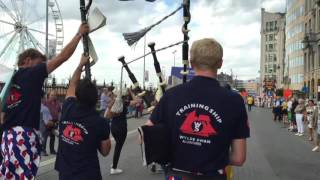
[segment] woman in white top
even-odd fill
[[[313,141],[313,127],[312,123],[314,118],[315,118],[315,105],[313,100],[309,100],[308,103],[307,108],[306,106],[307,117],[307,121],[309,133],[309,141]]]

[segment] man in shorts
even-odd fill
[[[83,35],[89,33],[89,28],[87,24],[82,24],[79,28],[78,32],[73,38],[58,55],[47,61],[47,57],[37,50],[35,49],[27,49],[18,56],[18,68],[11,80],[11,87],[8,96],[6,100],[4,122],[2,126],[3,130],[1,148],[4,160],[0,166],[0,179],[35,179],[40,162],[40,140],[39,136],[40,112],[42,91],[43,83],[48,75],[71,57],[75,50]]]

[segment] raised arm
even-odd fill
[[[78,32],[73,38],[64,48],[62,51],[62,52],[52,59],[48,61],[47,66],[47,70],[48,74],[52,72],[63,63],[69,59],[71,57],[75,50],[77,46],[83,35],[88,33],[89,31],[89,26],[86,24],[82,24],[79,28]]]
[[[74,72],[70,81],[70,83],[66,94],[66,98],[71,97],[75,97],[75,91],[77,83],[80,79],[81,73],[84,66],[89,60],[89,56],[86,56],[82,55],[80,62],[78,66]]]

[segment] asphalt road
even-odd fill
[[[246,164],[242,167],[238,168],[234,168],[234,179],[239,180],[320,180],[320,153],[311,152],[313,145],[308,141],[306,136],[302,137],[298,137],[287,131],[282,124],[273,122],[272,117],[271,110],[267,109],[254,108],[249,114],[249,118],[251,131],[251,136],[248,140],[247,159]],[[140,147],[137,143],[137,135],[136,128],[145,122],[145,118],[139,119],[128,119],[128,136],[121,155],[119,163],[119,168],[123,169],[125,173],[118,175],[110,175],[110,168],[112,157],[113,149],[108,157],[100,157],[100,163],[103,179],[120,180],[163,180],[163,176],[161,173],[157,174],[153,174],[146,167],[142,166]],[[57,179],[57,172],[53,170],[54,156],[43,158],[37,179],[42,180],[53,180]]]

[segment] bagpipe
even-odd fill
[[[92,4],[92,0],[88,0],[88,2],[86,5],[85,0],[80,0],[80,6],[81,22],[84,23],[88,23],[90,29],[90,33],[99,29],[106,25],[106,18],[101,12],[98,8],[94,8],[91,12],[90,10]],[[88,62],[85,66],[85,77],[91,80],[91,70],[90,68],[99,60],[92,42],[88,34],[84,34],[82,38],[83,46],[83,54],[86,56],[90,56],[91,58],[90,62]]]
[[[148,46],[151,50],[151,52],[153,57],[154,63],[154,67],[157,75],[159,79],[159,87],[157,91],[156,90],[155,98],[159,103],[160,99],[165,92],[166,83],[165,82],[161,71],[160,64],[157,57],[155,49],[155,44],[154,42],[150,42],[148,45]]]
[[[128,74],[130,79],[132,82],[134,86],[133,92],[138,96],[141,97],[146,104],[148,108],[151,106],[151,102],[145,97],[146,92],[142,90],[135,76],[132,72],[128,66],[129,65],[125,62],[125,58],[126,57],[122,56],[118,58],[118,62],[119,60],[122,64],[122,67],[126,70]],[[119,88],[122,89],[122,87]],[[122,82],[121,83],[122,85]]]
[[[190,8],[190,0],[183,0],[182,5],[177,8],[177,9],[154,24],[137,32],[131,33],[124,33],[123,35],[129,46],[135,45],[146,33],[169,17],[173,15],[181,9],[183,9],[184,21],[182,30],[183,36],[183,41],[168,46],[157,50],[155,48],[155,43],[153,42],[149,43],[148,45],[151,50],[151,52],[143,56],[143,57],[147,55],[152,54],[154,62],[154,67],[159,80],[159,86],[158,90],[156,94],[156,100],[159,102],[162,95],[165,93],[166,89],[165,90],[166,85],[161,71],[160,64],[157,57],[156,52],[160,51],[179,44],[182,44],[183,62],[184,67],[181,73],[183,76],[183,83],[187,82],[187,77],[188,73],[187,68],[189,64],[188,57],[189,46],[188,43],[189,39],[188,32],[189,34],[188,25],[191,19]],[[172,157],[171,148],[171,132],[169,128],[164,124],[156,124],[152,126],[142,126],[137,129],[139,133],[143,142],[141,145],[141,149],[143,162],[144,165],[148,165],[154,162],[160,164],[165,165],[171,162]],[[128,67],[127,63],[125,63],[123,56],[119,60],[128,73],[131,80],[135,86],[135,87],[139,87],[136,79]],[[139,58],[129,62],[130,63],[139,59]]]

